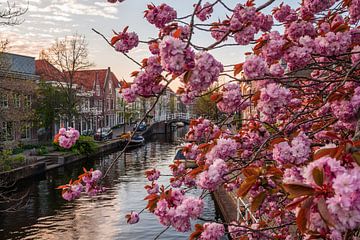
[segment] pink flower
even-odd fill
[[[170,72],[175,74],[180,75],[184,72],[193,68],[195,64],[194,60],[195,54],[190,48],[185,48],[187,44],[179,39],[171,37],[165,37],[160,44],[159,49],[160,47],[161,66],[166,70]]]
[[[224,176],[228,171],[228,169],[226,163],[221,159],[215,159],[211,165],[209,166],[208,170],[203,172],[199,174],[196,180],[197,185],[203,189],[208,189],[206,190],[214,191],[219,184],[223,182],[223,178]]]
[[[153,181],[157,180],[160,176],[160,171],[159,171],[155,169],[153,169],[145,171],[145,173],[149,181]]]
[[[145,16],[149,23],[154,24],[157,28],[161,28],[165,27],[166,24],[169,23],[174,20],[177,16],[177,12],[171,7],[166,4],[162,3],[164,4],[157,6],[152,5],[148,5],[148,10],[145,11]]]
[[[274,9],[274,17],[277,21],[282,22],[291,22],[296,20],[297,19],[297,15],[295,11],[296,10],[290,9],[292,8],[288,5],[281,4],[280,7]]]
[[[237,151],[238,145],[238,143],[234,140],[230,138],[224,139],[226,138],[218,138],[220,139],[216,140],[216,144],[206,155],[206,159],[207,157],[206,164],[211,165],[215,159],[222,158],[220,159],[226,160],[230,158],[235,156]]]
[[[219,240],[225,233],[225,229],[223,224],[213,223],[206,223],[202,226],[204,227],[204,231],[201,233],[200,238],[202,240]]]
[[[185,94],[183,94],[182,100],[185,100],[186,103],[191,103],[195,96],[201,94],[201,92],[206,91],[211,85],[213,83],[218,80],[219,75],[223,70],[223,65],[219,62],[210,54],[206,52],[201,52],[196,54],[195,61],[195,65],[191,72],[190,78],[181,80],[185,82]],[[184,77],[187,75],[183,76]]]
[[[245,77],[249,79],[255,78],[259,78],[264,76],[268,71],[267,67],[265,63],[264,59],[258,56],[253,55],[248,57],[247,57],[243,65],[243,69]]]
[[[272,122],[276,119],[272,116],[283,113],[287,110],[284,107],[288,105],[291,99],[291,92],[287,89],[279,85],[274,83],[269,83],[265,88],[261,89],[260,99],[258,104],[257,107],[258,109],[261,113],[261,118],[265,121]]]
[[[351,53],[352,51],[351,59],[353,67],[354,65],[355,67],[357,63],[358,65],[360,61],[360,46],[358,46],[360,45],[356,46],[352,49]]]
[[[132,211],[131,213],[126,215],[125,218],[127,219],[127,223],[130,224],[135,224],[139,222],[139,214],[136,212]]]
[[[123,32],[118,35],[120,39],[115,43],[115,50],[123,53],[127,53],[130,50],[138,46],[139,41],[138,36],[135,32]]]
[[[122,89],[121,91],[121,95],[122,95],[126,102],[130,103],[135,101],[136,99],[136,93],[135,89],[138,87],[134,84],[132,84],[131,87]]]
[[[227,113],[234,113],[234,112],[246,109],[249,105],[249,101],[246,101],[242,99],[240,87],[238,84],[232,83],[228,83],[224,85],[222,95],[223,93],[223,95],[221,99],[217,104],[217,108],[218,107],[220,111]]]
[[[196,15],[201,21],[205,21],[209,18],[210,18],[213,11],[212,5],[208,2],[206,2],[203,6],[202,8],[201,5],[194,5],[196,10]]]

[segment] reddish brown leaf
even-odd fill
[[[255,184],[257,180],[257,176],[251,176],[247,178],[242,182],[242,183],[238,190],[237,194],[239,197],[243,197],[246,196],[249,191],[250,191],[251,187]]]
[[[335,222],[332,216],[328,210],[326,203],[324,198],[323,197],[319,199],[318,204],[318,210],[322,218],[327,224],[327,225],[331,227],[335,226]]]
[[[309,218],[310,212],[310,208],[313,200],[312,198],[308,198],[302,205],[297,215],[296,222],[298,228],[301,233],[305,233],[307,229],[307,223]]]
[[[257,177],[259,176],[261,172],[261,168],[259,167],[246,167],[248,168],[244,168],[242,171],[242,172],[246,178],[247,177],[255,176]]]
[[[260,98],[261,93],[262,92],[259,91],[255,92],[255,93],[252,97],[251,99],[256,107],[257,103],[257,102]]]
[[[245,63],[240,63],[235,65],[234,66],[234,76],[238,75],[243,69],[243,64]]]
[[[195,224],[195,231],[189,236],[189,240],[194,240],[198,239],[199,235],[200,236],[204,229],[202,225],[200,224]]]
[[[303,197],[297,198],[297,199],[292,201],[292,202],[285,206],[286,209],[291,210],[295,209],[298,205],[308,198],[308,196]]]
[[[324,149],[320,149],[318,150],[314,153],[313,158],[315,160],[319,159],[325,156],[330,156],[330,157],[335,155],[337,151],[337,148],[326,148]]]
[[[292,199],[303,196],[309,196],[313,195],[315,191],[314,188],[309,185],[305,184],[283,184],[285,191],[289,193],[289,198]]]
[[[360,166],[360,153],[359,152],[355,152],[351,154],[353,155],[352,156],[356,163]]]
[[[214,93],[210,96],[210,100],[213,102],[217,103],[218,102],[222,99],[222,94],[220,93],[215,93],[217,92]]]
[[[254,198],[251,204],[250,210],[253,212],[256,212],[260,207],[265,199],[266,195],[266,192],[264,191],[262,192],[261,192],[256,196]]]
[[[174,38],[180,38],[182,32],[180,28],[179,28],[172,34]]]
[[[315,167],[312,172],[312,175],[315,182],[318,186],[322,186],[323,184],[324,178],[323,171],[321,170],[317,167]]]

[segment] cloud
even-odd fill
[[[37,14],[32,14],[28,16],[35,18],[40,18],[46,20],[60,21],[64,22],[68,22],[72,21],[72,18],[67,17],[63,16],[59,16],[53,15],[53,16]]]

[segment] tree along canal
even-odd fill
[[[168,166],[171,162],[177,146],[175,142],[170,142],[168,137],[159,134],[154,140],[139,148],[128,152],[120,159],[105,180],[103,185],[108,188],[106,192],[96,197],[89,197],[84,195],[72,202],[67,202],[61,198],[60,191],[54,188],[67,182],[72,178],[76,178],[82,171],[82,167],[98,169],[104,171],[119,152],[110,153],[100,157],[68,165],[46,173],[46,175],[35,179],[27,180],[22,187],[23,191],[30,191],[30,196],[27,205],[18,211],[9,213],[0,213],[0,239],[106,239],[154,239],[165,227],[160,224],[154,215],[145,210],[140,216],[140,223],[133,225],[126,224],[125,215],[132,210],[139,211],[147,204],[144,200],[146,193],[144,186],[148,182],[144,174],[145,170],[155,167],[160,170],[162,174],[170,174]],[[209,194],[205,199],[205,210],[202,216],[207,219],[218,219],[219,216],[215,209],[214,202]],[[171,228],[161,235],[160,239],[187,239],[188,233],[179,233]],[[168,184],[168,177],[160,177],[159,183]],[[199,190],[192,190],[191,194],[199,194]],[[183,134],[176,131],[175,136]]]

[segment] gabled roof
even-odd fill
[[[110,73],[109,77],[113,84],[113,88],[118,88],[120,84],[117,78],[113,72],[112,73],[110,69],[95,69],[91,70],[84,70],[75,72],[74,78],[74,82],[79,85],[83,86],[86,90],[94,90],[95,85],[97,80],[99,81],[100,87],[103,91],[107,73],[108,70]]]
[[[97,79],[99,81],[100,87],[103,91],[108,70],[110,72],[109,77],[113,84],[113,88],[119,88],[120,84],[117,78],[113,72],[112,73],[109,67],[108,69],[100,69],[84,70],[76,71],[74,75],[74,81],[73,83],[78,85],[84,87],[84,90],[90,91],[94,89]],[[47,61],[45,60],[36,60],[35,63],[36,70],[36,74],[41,76],[42,79],[46,81],[63,81],[62,78],[65,75],[59,70]]]
[[[45,81],[61,81],[62,75],[61,71],[60,71],[51,64],[46,60],[36,60],[35,63],[35,73],[38,75],[40,75],[41,79]]]

